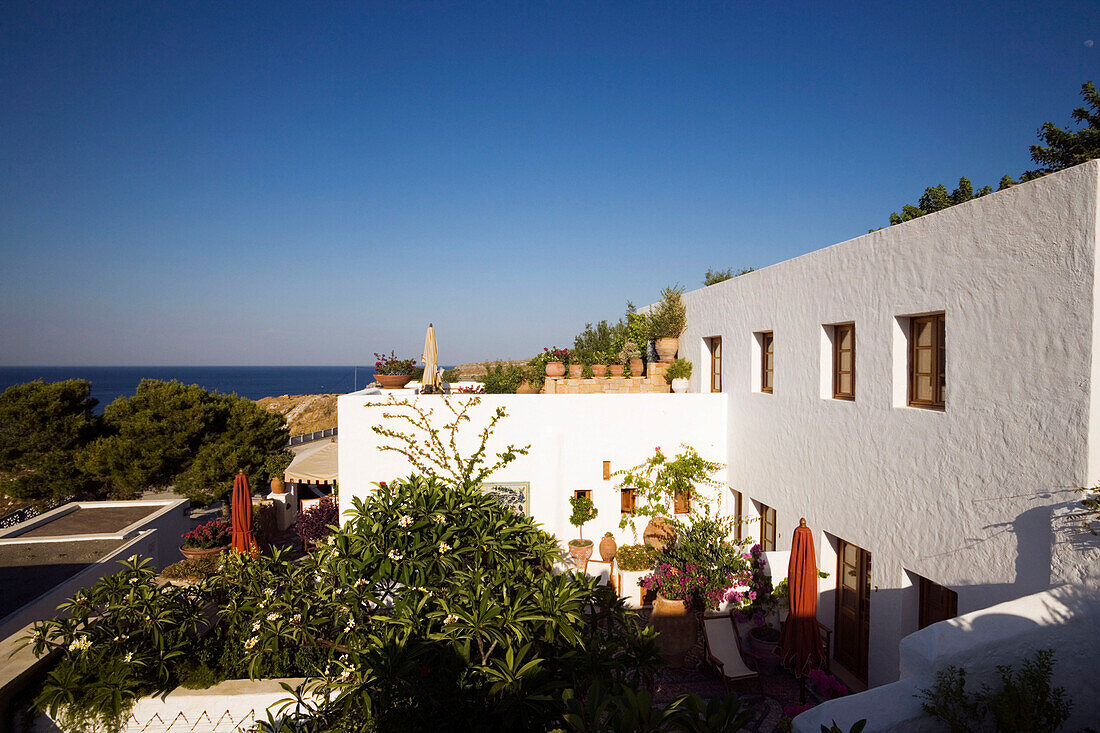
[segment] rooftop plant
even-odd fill
[[[687,379],[691,376],[693,369],[692,363],[686,359],[678,358],[672,361],[666,371],[665,375],[666,381],[670,383],[673,379],[682,378]]]
[[[662,338],[678,338],[686,326],[686,307],[682,300],[684,289],[680,287],[665,287],[662,292],[661,300],[652,306],[647,314],[648,337],[654,340]]]
[[[397,359],[394,351],[389,355],[381,354],[376,352],[374,355],[376,359],[375,366],[375,373],[386,375],[399,375],[412,374],[415,368],[416,358],[404,359]]]
[[[209,549],[228,546],[231,540],[231,525],[224,520],[216,519],[197,527],[181,536],[183,540],[183,547],[189,549]]]

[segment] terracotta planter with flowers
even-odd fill
[[[224,520],[217,519],[200,526],[180,536],[184,541],[180,549],[182,555],[187,559],[216,555],[229,548],[231,539],[231,525]]]
[[[404,387],[412,378],[412,374],[416,363],[416,359],[397,359],[393,350],[390,355],[375,353],[376,360],[375,367],[375,380],[384,388],[395,389]]]
[[[557,361],[551,361],[547,363],[545,371],[547,377],[558,378],[563,377],[566,373],[566,368],[563,362]]]
[[[375,380],[385,388],[392,389],[403,388],[413,377],[409,374],[375,374]]]
[[[670,666],[681,666],[685,663],[687,655],[696,642],[698,625],[696,614],[688,611],[686,601],[666,598],[659,593],[654,601],[651,617],[651,624],[659,633],[657,645],[660,652]]]

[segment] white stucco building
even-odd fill
[[[1074,489],[1100,483],[1100,400],[1097,279],[1099,161],[1093,162],[685,294],[689,321],[678,352],[695,364],[689,395],[575,395],[485,396],[479,426],[498,404],[510,412],[495,440],[533,446],[495,479],[529,486],[529,512],[563,541],[573,536],[567,500],[576,490],[590,490],[601,515],[584,529],[587,539],[617,531],[621,500],[615,482],[603,479],[604,460],[617,470],[640,462],[658,445],[670,451],[682,442],[727,465],[722,504],[750,519],[744,533],[783,551],[801,516],[815,532],[818,563],[836,582],[819,600],[819,620],[834,629],[834,658],[848,676],[874,686],[899,679],[899,640],[920,626],[1048,589],[1062,582],[1096,584],[1097,549],[1073,542],[1064,517],[1078,497]],[[373,398],[358,392],[339,398],[341,502],[369,491],[372,483],[410,473],[399,455],[379,452],[371,427],[381,411],[363,406]]]

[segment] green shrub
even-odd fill
[[[693,368],[692,362],[682,358],[677,358],[672,361],[666,371],[665,375],[666,381],[670,383],[673,379],[682,378],[690,378]]]
[[[684,291],[683,287],[665,287],[662,292],[662,299],[652,306],[647,316],[648,336],[652,340],[669,337],[678,338],[686,326],[686,307],[683,303],[682,296]]]
[[[177,669],[177,673],[180,685],[187,689],[206,689],[222,681],[223,678],[219,671],[213,668],[206,663],[198,660],[189,658],[182,660]]]
[[[166,578],[176,580],[201,580],[211,576],[218,572],[221,560],[220,555],[212,555],[186,559],[167,566],[161,571],[161,575]]]
[[[526,376],[523,366],[516,365],[507,365],[497,362],[487,368],[486,374],[479,378],[484,384],[486,394],[514,394]]]
[[[584,524],[597,516],[598,511],[595,507],[593,502],[588,496],[580,495],[575,495],[569,499],[572,510],[569,521],[574,526],[581,532]]]
[[[454,368],[444,370],[442,374],[442,381],[445,383],[457,382],[461,380],[461,375],[458,369]]]
[[[617,549],[615,560],[621,570],[628,571],[639,571],[652,570],[656,564],[659,555],[650,544],[640,543],[624,545]]]

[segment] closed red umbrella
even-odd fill
[[[817,619],[817,588],[818,570],[816,564],[812,532],[806,525],[806,521],[803,517],[794,533],[788,569],[788,582],[790,607],[789,614],[783,626],[777,650],[785,666],[801,678],[801,698],[805,701],[804,675],[810,670],[821,667],[824,661],[824,656]]]
[[[251,494],[246,476],[241,470],[235,478],[231,507],[232,525],[232,549],[240,553],[245,553],[255,556],[257,552],[256,542],[252,532],[252,505]]]

